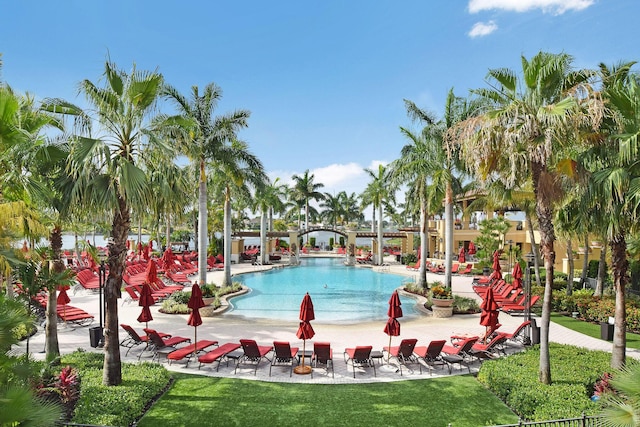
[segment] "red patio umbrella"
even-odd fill
[[[148,328],[148,322],[153,320],[153,318],[149,307],[155,304],[151,289],[148,283],[143,283],[140,296],[138,305],[142,307],[142,311],[136,320],[139,322],[145,322],[146,326],[144,327]]]
[[[388,316],[389,318],[385,326],[384,331],[389,337],[389,350],[391,347],[391,342],[392,336],[400,336],[400,324],[397,319],[403,317],[400,298],[396,289],[392,294],[389,303]],[[388,358],[387,363],[389,363],[390,354],[388,354]]]
[[[463,245],[460,249],[459,254],[458,262],[460,263],[464,263],[466,262],[465,255],[465,250]]]
[[[149,246],[148,244],[143,246],[143,254],[142,252],[143,259],[147,260],[147,262],[150,258],[149,256],[150,250]]]
[[[170,247],[165,250],[165,251],[162,257],[162,267],[167,271],[173,266],[174,256],[174,255]]]
[[[305,361],[306,339],[311,339],[315,334],[310,322],[315,319],[314,309],[312,301],[310,296],[307,292],[303,299],[301,304],[299,317],[300,321],[299,328],[296,335],[299,339],[303,339],[303,349],[301,365],[295,368],[294,371],[298,374],[310,374],[312,369],[310,366],[305,366]]]
[[[194,327],[194,357],[196,356],[197,346],[197,327],[203,323],[201,316],[199,312],[199,309],[205,306],[202,295],[202,292],[199,285],[196,283],[194,283],[191,292],[191,296],[187,304],[188,307],[192,310],[189,317],[187,324]]]
[[[143,246],[141,242],[139,241],[137,244],[137,251],[138,255],[141,255],[143,250]]]
[[[476,254],[476,248],[473,242],[471,241],[470,240],[468,247],[468,254],[470,255],[472,255]]]
[[[57,305],[63,307],[63,317],[66,319],[66,305],[70,303],[70,299],[66,291],[69,289],[69,286],[59,286],[58,288],[59,292],[57,298]],[[66,320],[65,321],[66,324]]]
[[[522,283],[523,273],[520,265],[518,261],[514,265],[512,272],[512,277],[513,279],[512,284],[514,288],[514,289],[518,289],[522,288]]]
[[[155,261],[151,260],[149,260],[147,266],[145,279],[147,283],[152,284],[150,283],[155,283],[157,279],[157,265]]]
[[[490,277],[491,279],[498,280],[502,278],[501,269],[500,262],[499,264],[500,256],[500,250],[495,250],[493,256],[493,263],[492,267],[494,271]]]
[[[482,310],[480,320],[480,325],[486,326],[487,331],[484,338],[486,342],[487,336],[489,331],[495,329],[498,323],[499,307],[495,299],[492,287],[488,287],[486,294],[480,307]]]

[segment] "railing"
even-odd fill
[[[491,427],[518,427],[522,426],[539,427],[595,427],[601,425],[601,418],[598,416],[590,416],[582,415],[582,417],[553,420],[530,422],[525,422],[521,420],[519,423],[515,424],[501,425]],[[454,425],[449,424],[450,427]]]

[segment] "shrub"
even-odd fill
[[[409,253],[405,255],[404,256],[404,264],[408,265],[411,264],[415,264],[417,261],[417,255],[413,253]]]
[[[426,297],[427,297],[429,292],[428,289],[418,285],[417,283],[408,283],[404,285],[404,290],[407,292],[420,295]]]
[[[592,351],[579,347],[549,343],[553,384],[547,385],[538,382],[539,350],[538,346],[521,353],[515,354],[508,357],[484,362],[481,367],[477,378],[517,413],[521,417],[528,420],[543,420],[566,417],[579,417],[583,412],[589,415],[599,412],[600,406],[590,400],[594,385],[604,373],[610,370],[610,354],[603,351]]]
[[[464,314],[475,313],[480,312],[480,308],[478,303],[474,298],[463,297],[458,295],[454,295],[454,303],[453,305],[454,309],[454,313],[460,314]]]

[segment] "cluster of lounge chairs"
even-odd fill
[[[466,275],[470,274],[473,268],[473,263],[467,263],[463,269],[461,263],[456,263],[452,265],[452,274]],[[445,264],[440,264],[436,265],[428,261],[426,264],[426,269],[432,273],[439,274],[445,274]],[[420,259],[415,263],[406,265],[407,270],[416,271],[420,270]]]
[[[120,325],[128,334],[119,345],[128,349],[125,357],[133,347],[144,346],[138,357],[147,351],[152,353],[152,360],[165,360],[169,363],[184,361],[187,366],[195,358],[199,363],[199,369],[206,365],[213,364],[217,372],[223,362],[227,365],[232,361],[235,374],[240,367],[251,367],[255,376],[259,365],[269,363],[269,377],[274,367],[286,367],[291,377],[295,367],[305,360],[308,366],[323,368],[328,376],[329,371],[334,378],[334,365],[333,350],[329,342],[314,342],[309,350],[301,351],[299,347],[292,347],[288,341],[274,341],[272,345],[259,345],[255,340],[241,339],[237,342],[229,342],[221,344],[217,340],[205,339],[192,343],[190,338],[175,336],[150,329],[144,329],[145,335],[139,335],[130,325]],[[447,368],[449,375],[455,365],[471,371],[470,365],[474,362],[506,354],[505,349],[507,341],[523,343],[523,334],[530,322],[525,321],[511,333],[495,332],[491,336],[484,339],[476,335],[465,336],[453,335],[448,344],[446,340],[432,340],[427,345],[419,346],[416,338],[403,339],[398,346],[385,347],[380,351],[374,351],[372,346],[358,346],[344,349],[343,361],[356,379],[356,369],[372,369],[376,377],[376,365],[382,364],[384,360],[393,360],[401,375],[410,365],[417,365],[421,374],[424,365],[432,375],[432,368]]]
[[[93,322],[94,316],[86,312],[85,310],[67,304],[65,305],[57,305],[57,314],[58,320],[67,323],[72,323],[79,326],[87,326]],[[46,309],[48,296],[44,292],[38,294],[33,298],[43,310]]]
[[[522,288],[516,288],[511,284],[507,283],[504,279],[492,280],[483,278],[475,279],[476,283],[473,286],[474,291],[483,299],[488,289],[491,288],[493,292],[495,300],[501,310],[510,314],[515,313],[522,313],[527,310],[531,310],[531,307],[538,302],[540,296],[536,295],[531,296],[531,300],[527,302],[527,296]]]

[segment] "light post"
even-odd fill
[[[525,315],[526,321],[531,322],[531,310],[530,306],[531,296],[531,267],[533,266],[534,258],[534,254],[530,252],[524,255],[526,263],[525,286],[526,284],[525,309]],[[532,343],[531,336],[531,332],[533,329],[533,325],[530,324],[525,335],[525,345],[529,345]]]
[[[513,266],[512,259],[512,250],[513,240],[508,240],[504,243],[506,243],[509,245],[508,262],[508,269],[511,270],[512,270]]]

